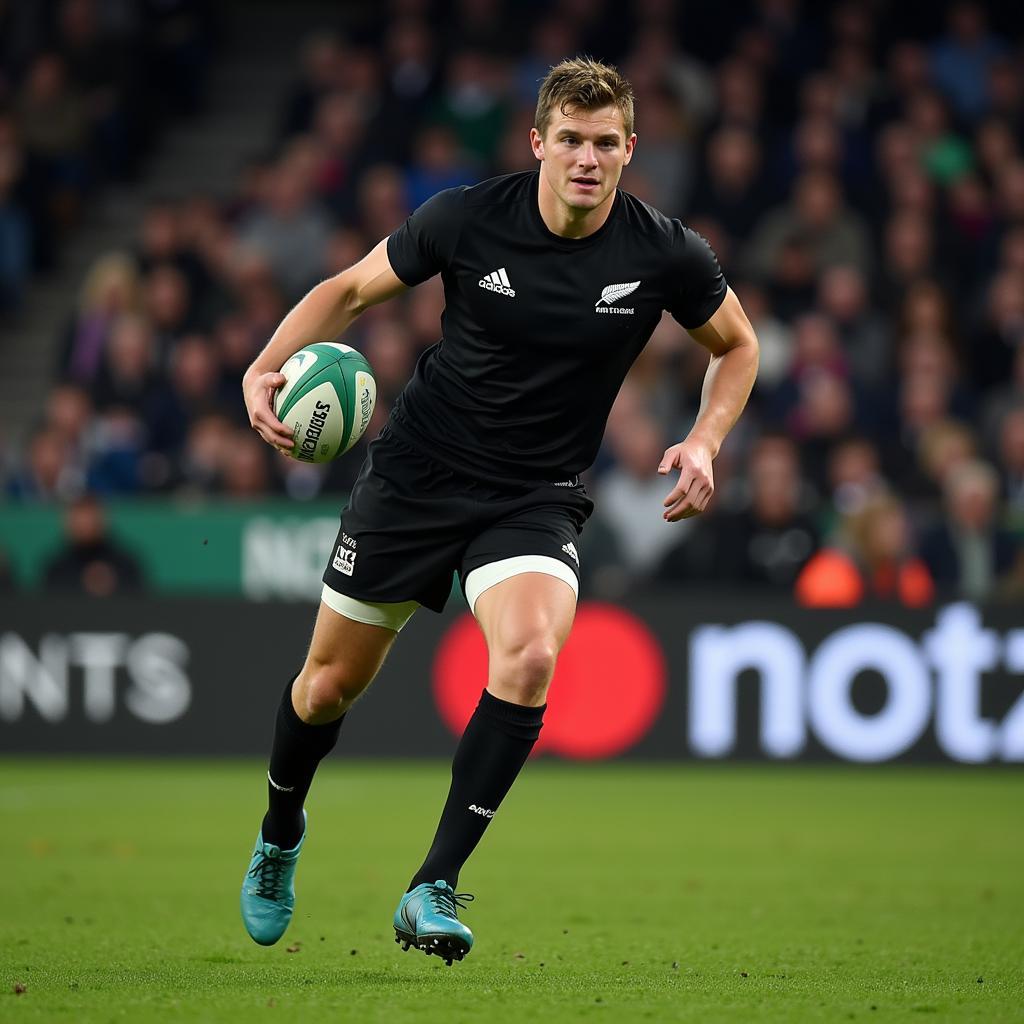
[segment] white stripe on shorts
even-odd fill
[[[418,601],[397,602],[393,603],[363,601],[349,597],[338,592],[324,584],[321,596],[322,602],[339,614],[356,621],[384,627],[399,632],[420,606]]]
[[[471,611],[475,613],[475,603],[482,593],[493,586],[519,574],[535,572],[556,577],[567,583],[578,598],[578,580],[572,569],[562,561],[551,556],[535,555],[520,555],[489,563],[472,570],[465,579],[464,592]]]

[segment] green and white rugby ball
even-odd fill
[[[274,411],[278,418],[293,433],[294,447],[288,454],[296,460],[309,463],[326,463],[345,453],[362,437],[370,421],[376,402],[376,384],[371,367],[361,354],[347,345],[330,342],[317,342],[304,348],[291,357],[279,371],[288,379],[275,395]]]

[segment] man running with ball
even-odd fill
[[[307,832],[303,805],[319,761],[335,746],[346,713],[375,676],[399,631],[420,604],[441,612],[455,571],[488,645],[487,685],[454,754],[451,787],[432,843],[399,903],[393,921],[398,940],[453,962],[470,951],[474,935],[458,917],[460,872],[520,771],[541,729],[548,686],[574,617],[578,591],[580,533],[593,507],[579,476],[596,457],[609,410],[628,370],[667,309],[710,354],[699,413],[689,436],[665,451],[658,472],[679,474],[664,502],[664,520],[674,522],[703,512],[713,493],[712,461],[744,407],[755,379],[759,351],[754,333],[705,239],[616,187],[635,145],[632,87],[613,67],[579,57],[554,66],[542,84],[530,142],[540,168],[439,192],[356,265],[313,288],[285,318],[243,378],[251,424],[267,442],[288,451],[293,438],[272,412],[272,395],[285,381],[277,370],[302,346],[339,337],[363,310],[441,273],[446,294],[442,340],[425,352],[366,458],[342,519],[306,660],[280,701],[269,768],[269,805],[241,892],[242,917],[253,940],[269,946],[284,934],[293,913],[295,871]]]

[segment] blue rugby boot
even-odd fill
[[[403,896],[396,910],[393,922],[396,934],[396,942],[403,944],[403,951],[413,945],[428,955],[436,954],[446,961],[449,967],[455,959],[461,961],[469,952],[473,944],[473,935],[469,928],[458,920],[457,911],[475,898],[468,894],[456,894],[446,881],[439,880],[434,883],[422,883]]]
[[[261,831],[258,836],[248,871],[243,881],[240,900],[242,917],[247,931],[254,941],[265,946],[273,945],[281,938],[291,921],[295,900],[294,878],[298,859],[306,834],[306,814],[303,810],[304,832],[292,850],[282,850],[276,845],[264,842]]]

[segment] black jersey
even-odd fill
[[[443,191],[422,205],[388,240],[387,251],[393,271],[409,287],[442,273],[446,304],[442,320],[442,340],[425,352],[391,413],[395,432],[446,466],[480,478],[514,483],[567,480],[589,467],[596,457],[610,408],[626,374],[667,309],[683,327],[703,326],[723,301],[727,287],[713,251],[701,236],[624,191],[617,191],[606,224],[584,239],[567,239],[554,234],[545,225],[538,208],[538,172],[524,172]]]

